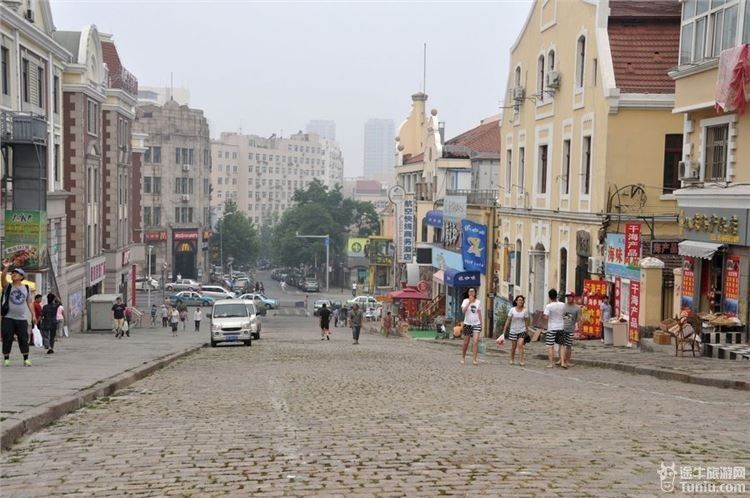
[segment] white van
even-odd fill
[[[236,294],[232,292],[227,290],[221,286],[215,285],[201,285],[199,292],[203,295],[211,297],[215,299],[232,299],[236,297]]]
[[[253,336],[259,333],[259,321],[253,302],[228,299],[226,300],[219,300],[214,303],[210,317],[210,343],[213,348],[220,342],[242,342],[247,346],[251,345]]]

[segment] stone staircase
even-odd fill
[[[745,332],[740,332],[730,331],[724,332],[710,331],[701,333],[702,353],[705,356],[719,359],[736,360],[743,360],[750,361],[750,345],[742,342]]]

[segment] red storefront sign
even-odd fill
[[[167,231],[147,231],[144,238],[146,242],[150,242],[167,241]]]
[[[601,319],[601,305],[603,296],[607,294],[607,282],[602,280],[584,280],[583,301],[581,335],[585,338],[600,338],[602,334]]]
[[[613,317],[619,318],[621,314],[621,296],[622,286],[621,277],[617,276],[615,279],[615,302],[614,313]]]
[[[630,299],[629,322],[629,340],[631,343],[635,343],[639,342],[639,321],[640,299],[640,282],[631,281],[630,286]]]
[[[127,266],[130,262],[130,251],[129,249],[125,249],[122,253],[121,262],[121,266],[123,267]]]
[[[638,266],[641,253],[641,225],[638,223],[629,222],[625,224],[625,266]]]
[[[100,282],[105,279],[106,265],[106,258],[102,256],[91,260],[88,263],[88,279],[87,286],[92,286]]]
[[[175,241],[180,240],[198,240],[198,231],[173,231],[173,238]]]

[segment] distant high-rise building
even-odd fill
[[[389,119],[368,119],[364,127],[364,176],[367,178],[379,178],[392,176],[394,167],[395,127],[393,120]]]
[[[328,120],[311,120],[306,127],[306,133],[310,134],[312,133],[316,134],[320,137],[330,140],[336,140],[336,125],[334,121]]]

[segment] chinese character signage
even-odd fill
[[[639,264],[641,252],[641,224],[629,222],[625,224],[625,265],[632,268],[639,268]]]
[[[724,276],[724,300],[723,309],[724,313],[733,316],[737,316],[738,310],[738,305],[740,293],[740,257],[731,255],[726,257]]]
[[[48,258],[47,235],[47,212],[30,210],[5,210],[5,234],[3,260],[9,260],[13,266],[21,267],[27,270],[37,270],[46,268]]]
[[[681,309],[684,310],[689,311],[694,309],[693,305],[694,301],[695,285],[694,258],[686,257],[684,258],[685,268],[683,268],[683,276],[681,300]]]
[[[640,299],[640,282],[634,281],[630,283],[630,299],[629,322],[629,342],[634,343],[639,342],[639,321]]]
[[[622,286],[621,277],[617,276],[615,279],[615,300],[614,315],[612,316],[619,318],[621,314],[621,298]]]
[[[106,257],[102,256],[88,261],[88,271],[87,286],[89,287],[94,285],[100,282],[105,279],[106,263]]]
[[[724,208],[686,208],[681,212],[680,223],[683,237],[691,240],[737,244],[738,245],[748,245],[748,210],[739,210]]]
[[[634,281],[640,281],[640,268],[636,263],[635,267],[631,266],[626,263],[626,235],[622,234],[608,234],[607,238],[605,258],[605,274],[608,276],[617,276]]]
[[[678,247],[679,241],[677,240],[652,240],[651,243],[651,254],[655,256],[667,255],[671,255],[675,256],[679,255],[679,245]]]
[[[415,228],[414,223],[415,207],[415,203],[413,199],[404,199],[400,207],[401,213],[398,220],[399,238],[399,257],[398,261],[401,263],[412,263],[414,254],[414,232]]]
[[[484,272],[486,267],[487,226],[467,220],[462,220],[463,239],[462,244],[462,256],[464,269],[475,271]]]
[[[607,282],[602,280],[584,280],[583,294],[582,321],[580,333],[585,338],[598,338],[602,336],[601,323],[601,310],[600,306],[604,297],[607,293]]]

